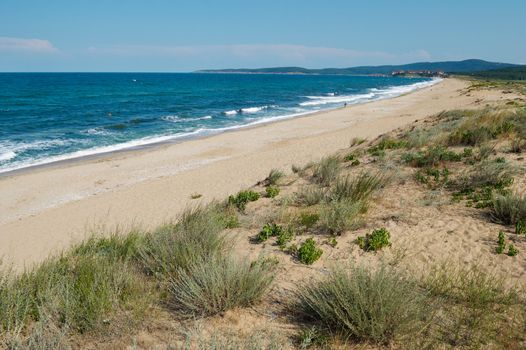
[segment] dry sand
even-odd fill
[[[392,99],[373,102],[240,130],[172,145],[165,145],[145,150],[111,154],[97,159],[82,160],[54,165],[0,178],[0,254],[4,261],[19,267],[37,262],[83,238],[92,230],[103,226],[107,232],[120,225],[126,227],[134,225],[150,228],[173,218],[189,203],[207,202],[215,198],[220,199],[243,188],[251,186],[266,176],[272,167],[289,171],[291,164],[303,164],[349,146],[351,138],[358,137],[372,139],[384,133],[447,109],[479,107],[505,98],[500,92],[490,91],[466,93],[467,82],[454,79],[447,79],[434,86]],[[199,200],[190,199],[195,192],[203,196]]]

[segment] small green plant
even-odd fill
[[[504,252],[505,246],[505,237],[503,231],[500,231],[498,235],[498,238],[496,251],[498,254],[502,254]]]
[[[203,194],[196,193],[192,193],[191,195],[191,199],[197,199],[203,196],[201,195]]]
[[[423,168],[428,167],[436,167],[442,163],[447,162],[457,162],[462,159],[462,155],[449,150],[447,148],[440,146],[433,146],[428,148],[424,151],[419,151],[415,153],[406,153],[402,155],[402,161],[411,165],[415,167]]]
[[[492,206],[491,214],[494,221],[505,224],[516,224],[519,222],[526,223],[526,196],[522,196],[517,194],[509,194],[504,195],[498,195],[493,199]]]
[[[391,245],[390,240],[390,234],[388,230],[384,228],[376,229],[370,234],[366,234],[365,236],[358,237],[357,242],[361,249],[368,251],[376,251]]]
[[[279,187],[274,185],[269,185],[271,186],[266,187],[266,196],[269,198],[273,198],[277,196],[280,192],[280,188]]]
[[[526,225],[523,220],[519,220],[515,225],[515,233],[521,235],[523,234],[526,235]]]
[[[294,239],[294,233],[291,228],[284,230],[283,230],[278,234],[276,242],[281,249],[285,249],[286,245]]]
[[[516,256],[518,253],[519,252],[518,249],[515,248],[513,244],[510,243],[508,247],[508,250],[507,255],[510,256]]]
[[[327,240],[327,244],[334,248],[336,247],[338,243],[335,237],[332,237]]]
[[[246,208],[246,204],[249,202],[256,201],[260,198],[260,194],[251,190],[243,190],[245,191],[241,191],[236,195],[235,196],[231,195],[228,199],[228,203],[235,205],[241,212],[244,212]]]
[[[298,250],[298,258],[301,263],[308,265],[312,264],[320,258],[323,253],[323,250],[317,247],[315,242],[313,238],[309,238],[302,243]]]
[[[328,342],[327,336],[316,326],[312,326],[312,327],[301,330],[298,336],[299,343],[300,349],[306,349],[314,347],[317,348],[325,348]]]
[[[273,237],[281,235],[284,231],[283,227],[277,224],[273,223],[268,223],[264,225],[262,229],[259,233],[257,237],[260,242],[263,242],[267,240],[271,237]]]

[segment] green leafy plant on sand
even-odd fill
[[[317,247],[316,243],[313,238],[309,238],[303,242],[299,248],[297,253],[298,255],[298,260],[302,263],[308,265],[312,264],[320,258],[323,253],[323,250]]]
[[[510,243],[508,247],[508,250],[507,255],[510,256],[516,256],[518,253],[519,252],[518,249],[515,248],[513,244]]]
[[[280,189],[279,187],[274,185],[269,185],[271,186],[266,187],[266,196],[269,198],[273,198],[280,194]]]
[[[275,237],[280,235],[284,231],[283,227],[277,224],[273,223],[268,223],[264,225],[262,229],[259,233],[257,237],[260,242],[263,242],[267,240],[271,237]]]
[[[368,251],[376,251],[391,245],[390,240],[390,234],[388,230],[384,228],[376,229],[370,234],[363,236],[358,237],[357,242],[361,249]]]
[[[281,249],[285,249],[287,244],[293,240],[294,238],[294,234],[293,229],[290,228],[283,230],[278,234],[276,242],[280,248]]]
[[[236,195],[235,196],[231,195],[228,199],[228,203],[235,205],[241,212],[244,212],[246,208],[247,203],[249,202],[256,201],[260,198],[260,194],[251,190],[243,190],[245,191],[241,191]]]

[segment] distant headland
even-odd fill
[[[196,73],[214,73],[237,74],[293,74],[316,75],[358,75],[403,76],[439,76],[443,77],[453,73],[458,73],[462,74],[506,68],[517,67],[518,65],[507,63],[493,62],[477,59],[470,59],[461,61],[425,62],[420,62],[401,65],[361,66],[345,68],[333,68],[311,69],[300,67],[282,67],[264,68],[248,69],[244,68],[240,69],[209,69],[196,71]]]

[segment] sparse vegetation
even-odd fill
[[[330,186],[333,182],[338,176],[341,170],[341,166],[340,161],[337,157],[333,156],[329,156],[322,159],[318,163],[314,165],[313,170],[313,178],[315,182],[323,186]]]

